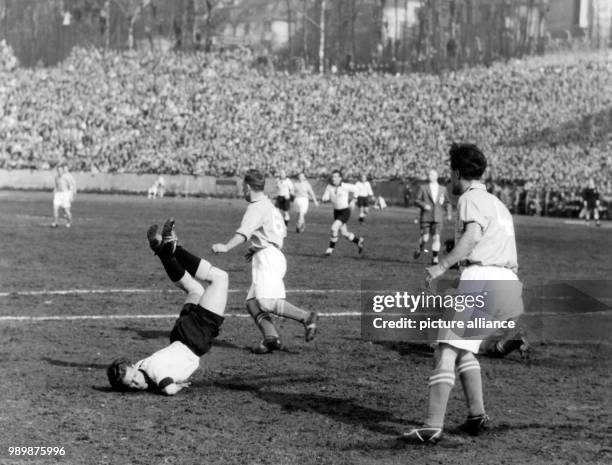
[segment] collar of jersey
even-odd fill
[[[467,190],[477,189],[486,190],[486,188],[485,184],[479,181],[472,181],[470,185]]]

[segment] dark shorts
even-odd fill
[[[170,334],[170,342],[180,341],[187,346],[199,357],[209,351],[213,340],[219,333],[219,329],[224,320],[224,318],[207,310],[200,306],[195,304],[185,304]]]
[[[291,202],[289,198],[286,198],[281,196],[277,196],[276,200],[276,204],[277,208],[283,211],[289,211],[290,209]]]
[[[358,196],[357,199],[357,206],[360,207],[368,207],[369,203],[369,198],[366,196]]]
[[[350,210],[351,209],[348,208],[344,209],[335,209],[334,212],[334,221],[338,220],[345,224],[347,223],[350,218]]]
[[[421,231],[421,235],[430,233],[433,235],[440,235],[441,231],[441,223],[437,222],[421,222],[420,225]]]

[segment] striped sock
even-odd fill
[[[283,299],[279,299],[276,303],[275,309],[276,309],[275,313],[278,316],[295,320],[305,324],[310,315],[310,312],[305,311]]]
[[[264,337],[264,339],[274,338],[278,338],[279,336],[269,314],[261,310],[255,299],[252,299],[246,302],[247,310],[252,317],[256,325]]]
[[[475,358],[464,362],[457,366],[457,374],[459,375],[463,388],[468,408],[469,415],[472,416],[481,415],[485,413],[484,406],[482,384],[480,364]]]
[[[450,370],[439,369],[434,370],[429,380],[429,391],[427,417],[426,416],[425,426],[442,428],[449,396],[455,381],[455,373]]]

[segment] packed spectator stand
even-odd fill
[[[372,179],[420,179],[429,168],[437,168],[443,177],[448,176],[447,149],[452,141],[473,141],[483,148],[491,162],[488,172],[490,187],[517,213],[566,215],[575,205],[587,180],[593,178],[606,202],[612,195],[612,53],[606,52],[553,55],[460,70],[441,75],[360,73],[349,75],[288,74],[251,65],[256,61],[247,49],[218,54],[136,51],[103,51],[93,49],[75,49],[69,58],[55,68],[19,68],[9,58],[0,58],[0,169],[45,169],[65,161],[72,171],[154,173],[235,176],[254,165],[272,175],[282,167],[292,174],[303,171],[310,177],[325,176],[338,167],[350,178],[366,171]],[[10,49],[3,43],[0,55],[10,55]]]

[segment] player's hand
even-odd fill
[[[253,248],[249,248],[246,253],[244,257],[247,262],[251,262],[253,257],[257,250]]]
[[[226,244],[216,243],[218,244],[214,244],[213,243],[212,250],[215,254],[220,253],[224,253],[228,252],[228,248],[227,248]]]
[[[443,275],[446,271],[442,266],[438,265],[433,265],[435,266],[428,267],[426,268],[425,273],[425,283],[428,288],[430,287],[432,281],[437,278]]]
[[[427,211],[430,211],[431,210],[431,206],[426,204],[427,205],[424,205],[423,209]]]

